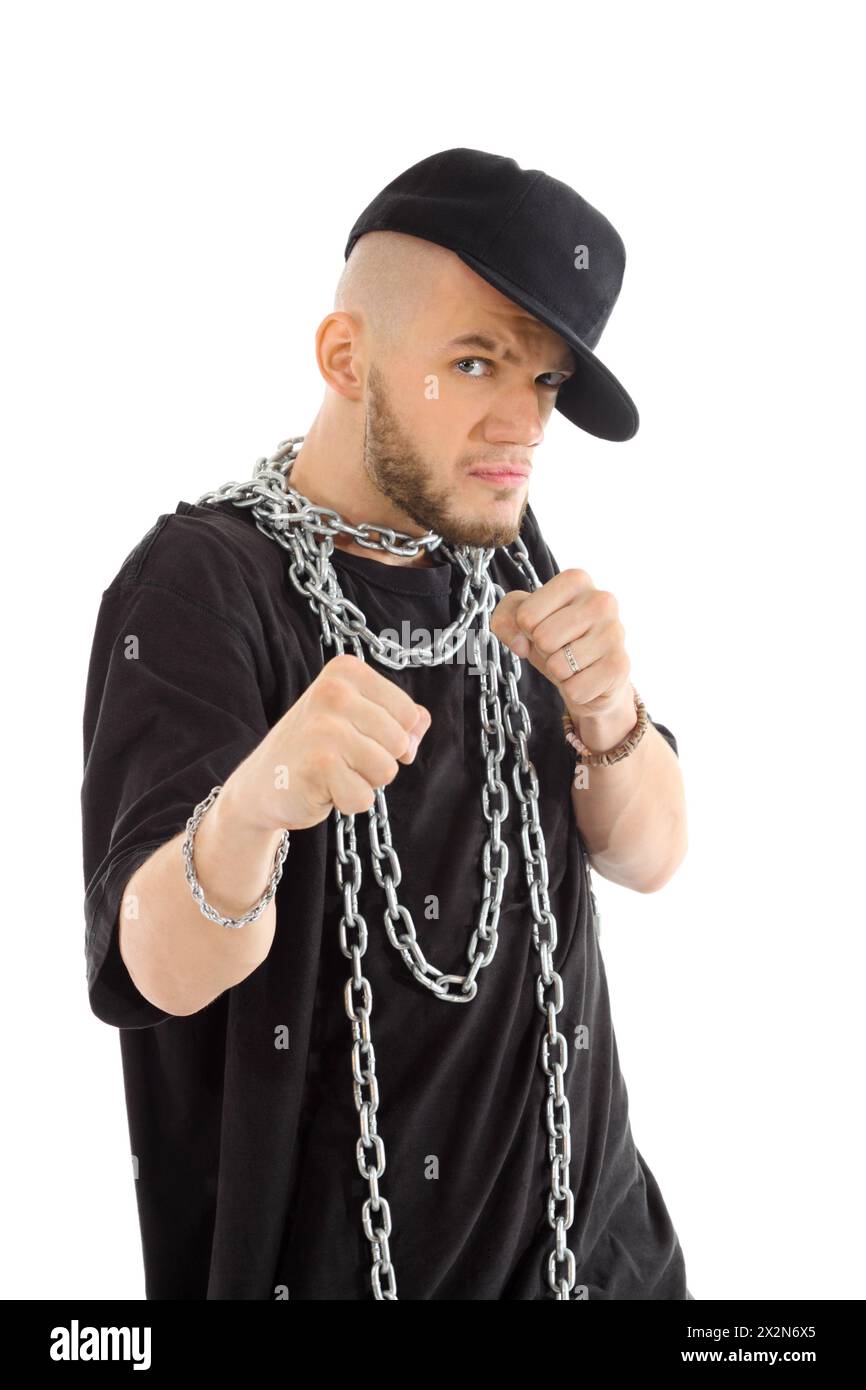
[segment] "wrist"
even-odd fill
[[[273,891],[281,875],[285,851],[277,855],[284,832],[255,829],[237,810],[237,803],[224,796],[229,789],[227,783],[197,806],[182,849],[186,874],[195,895],[204,895],[199,904],[204,916],[246,920],[258,904],[258,914],[249,921],[234,920],[223,924],[231,926],[251,925],[260,920],[273,929],[273,912],[262,920],[261,913],[272,904]],[[270,884],[271,900],[264,899]]]
[[[265,824],[252,813],[253,802],[247,790],[233,776],[229,777],[204,819],[211,819],[214,839],[249,846],[271,845],[274,850],[282,835],[284,827]]]
[[[635,727],[638,718],[633,687],[629,683],[622,702],[615,710],[607,711],[602,714],[578,714],[566,706],[579,739],[587,746],[592,753],[603,753],[611,750],[621,743]]]

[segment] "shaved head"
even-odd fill
[[[355,243],[336,286],[333,309],[355,315],[367,335],[374,359],[381,354],[386,357],[404,347],[413,325],[429,306],[437,283],[446,278],[455,254],[440,245],[406,234],[384,230],[366,233]]]

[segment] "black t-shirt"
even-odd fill
[[[277,927],[269,956],[252,974],[192,1016],[170,1017],[139,994],[119,954],[117,918],[124,887],[136,867],[183,828],[194,807],[246,757],[322,670],[319,620],[288,578],[288,552],[258,530],[249,508],[179,504],[144,535],[101,597],[86,686],[82,797],[87,979],[92,1012],[119,1031],[148,1299],[372,1299],[370,1246],[360,1218],[370,1188],[358,1168],[359,1119],[353,1092],[351,1028],[343,993],[352,968],[338,940],[342,901],[335,879],[335,818],[293,833],[276,899]],[[400,1299],[533,1300],[552,1297],[546,1271],[554,1236],[546,1215],[551,1179],[540,1046],[545,1020],[536,1000],[538,964],[507,739],[503,778],[509,788],[508,867],[496,951],[469,1003],[442,1002],[412,976],[384,930],[385,898],[371,871],[366,812],[355,820],[363,876],[358,906],[370,933],[363,966],[372,988],[371,1028],[379,1093],[377,1123],[387,1162],[379,1187],[391,1209],[390,1249]],[[560,699],[554,687],[524,660],[520,691],[530,713],[529,753],[536,768],[564,1002],[556,1023],[567,1039],[574,1220],[567,1239],[589,1299],[687,1299],[683,1251],[655,1179],[632,1138],[585,858],[569,795],[575,757],[562,735]],[[482,848],[488,831],[481,800],[480,681],[469,660],[396,671],[372,663],[431,711],[432,723],[413,762],[385,790],[402,871],[399,898],[410,909],[424,956],[441,971],[463,974],[482,895]],[[459,611],[461,579],[444,558],[424,569],[334,551],[339,583],[373,629],[445,629]],[[528,507],[522,534],[542,583],[559,571]],[[511,556],[500,548],[489,571],[505,591],[529,586]],[[655,724],[676,752],[674,734]]]

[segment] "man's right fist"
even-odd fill
[[[369,810],[374,803],[374,788],[390,783],[398,773],[400,763],[412,763],[418,744],[431,724],[431,714],[388,678],[354,655],[342,654],[331,659],[300,698],[294,703],[226,782],[221,798],[230,798],[251,828],[274,831],[308,828],[325,820],[334,806],[347,815]]]

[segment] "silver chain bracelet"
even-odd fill
[[[193,843],[195,832],[203,817],[222,789],[222,784],[214,787],[206,798],[198,804],[186,824],[187,833],[181,849],[187,866],[185,870],[187,880],[203,914],[212,921],[225,927],[238,928],[256,920],[272,900],[281,877],[284,862],[289,848],[290,834],[288,829],[284,830],[281,841],[276,852],[273,870],[267,888],[257,904],[240,918],[224,917],[206,902],[203,889],[196,876],[193,861]]]

